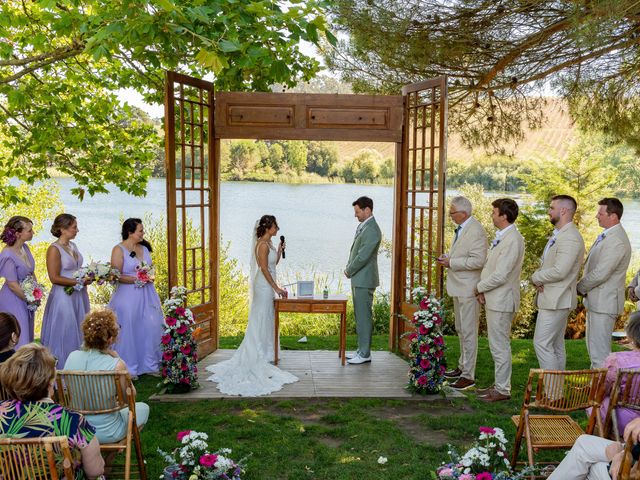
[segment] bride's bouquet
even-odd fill
[[[148,283],[153,282],[155,278],[155,268],[145,262],[141,262],[140,264],[136,266],[136,278],[134,281],[135,286],[139,288],[143,287]]]
[[[29,275],[19,283],[25,295],[27,302],[27,307],[29,311],[35,312],[40,305],[42,300],[44,297],[46,292],[44,286],[36,280],[36,279],[33,275]]]
[[[115,284],[118,280],[120,276],[120,272],[116,269],[112,267],[110,263],[106,262],[100,262],[92,261],[92,262],[74,272],[73,277],[76,281],[76,285],[72,286],[67,286],[63,289],[69,296],[75,291],[79,291],[83,289],[86,282],[91,281],[95,282],[98,285],[102,285],[106,283]]]

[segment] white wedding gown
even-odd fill
[[[254,278],[249,279],[253,286],[248,323],[244,338],[240,346],[231,359],[207,367],[207,371],[214,373],[207,379],[218,383],[217,387],[219,391],[227,395],[254,396],[266,395],[282,389],[284,385],[298,381],[297,377],[269,363],[274,360],[274,291],[258,268]],[[277,256],[275,249],[270,247],[268,257],[268,266],[271,277],[275,279],[275,271]]]

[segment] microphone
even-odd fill
[[[285,240],[285,236],[283,235],[280,236],[281,244],[284,244]],[[285,259],[286,257],[285,250],[283,247],[282,252],[282,258]]]
[[[133,251],[129,253],[129,255],[132,259],[133,258],[136,256],[136,252],[134,251]]]

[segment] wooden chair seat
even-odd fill
[[[532,448],[570,448],[574,444],[578,437],[584,433],[580,425],[567,415],[529,415],[529,424],[531,444]],[[520,415],[515,415],[511,417],[516,427],[520,424]]]

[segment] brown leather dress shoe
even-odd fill
[[[462,371],[458,368],[455,369],[446,371],[444,374],[444,377],[447,378],[459,378],[462,373]]]
[[[512,399],[510,395],[501,394],[501,393],[494,389],[490,391],[490,392],[483,396],[478,396],[478,399],[481,401],[490,403],[509,400]]]
[[[471,379],[468,379],[463,377],[459,377],[455,382],[450,385],[453,389],[460,390],[465,390],[474,386],[475,386],[475,381]]]
[[[489,393],[493,390],[495,389],[495,385],[491,385],[491,386],[484,388],[480,389],[476,389],[476,392],[477,396],[483,396]]]

